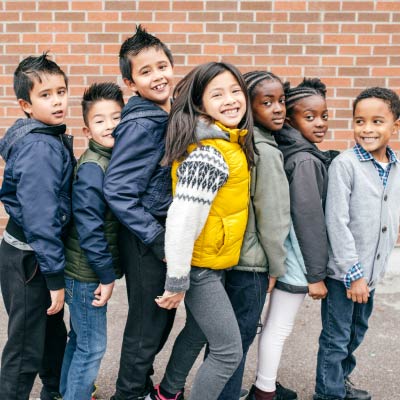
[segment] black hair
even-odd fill
[[[246,112],[239,124],[238,128],[248,130],[248,134],[244,138],[241,144],[246,155],[249,167],[253,165],[254,157],[254,149],[252,140],[253,132],[253,121],[250,100],[244,80],[239,70],[231,64],[220,62],[210,62],[198,66],[191,71],[179,82],[174,91],[173,95],[175,99],[172,105],[169,117],[169,122],[166,134],[166,150],[165,155],[162,161],[162,165],[169,165],[175,160],[179,160],[186,156],[188,146],[193,143],[198,143],[195,133],[196,124],[199,117],[205,118],[211,123],[210,117],[204,113],[202,101],[203,96],[206,86],[217,76],[227,71],[231,73],[238,82],[244,94],[246,101]]]
[[[88,88],[84,92],[83,97],[81,102],[82,110],[82,115],[86,126],[88,126],[88,122],[87,118],[88,114],[95,103],[103,100],[107,100],[114,101],[120,105],[122,110],[124,106],[123,92],[120,87],[116,84],[112,82],[105,82],[101,83],[94,83]]]
[[[286,115],[290,117],[293,111],[293,109],[296,103],[301,100],[308,97],[318,95],[325,99],[326,97],[326,85],[318,78],[304,78],[302,82],[297,86],[291,89],[289,81],[284,83],[285,100],[286,106]]]
[[[131,57],[139,54],[144,49],[153,48],[163,51],[173,67],[173,57],[171,52],[165,44],[158,38],[150,34],[140,25],[140,24],[136,26],[136,33],[124,41],[120,49],[119,56],[119,64],[122,78],[133,82],[132,77],[132,72]]]
[[[265,80],[274,81],[278,81],[283,87],[283,83],[281,79],[276,75],[271,72],[263,71],[253,71],[243,74],[243,75],[251,101],[253,100],[257,92],[256,89],[260,83]]]
[[[364,90],[357,96],[353,103],[353,116],[354,116],[356,105],[362,100],[370,98],[375,98],[383,100],[388,106],[390,110],[393,115],[395,120],[399,119],[400,115],[400,99],[398,94],[392,90],[387,88],[377,87],[372,87]]]
[[[30,94],[34,86],[35,80],[42,84],[42,75],[61,75],[64,79],[66,88],[68,88],[68,79],[66,75],[56,63],[48,58],[48,52],[44,52],[41,56],[30,56],[22,60],[19,64],[14,73],[13,84],[14,89],[17,99],[22,99],[30,103],[31,103]],[[29,117],[30,114],[24,113]]]

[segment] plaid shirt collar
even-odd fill
[[[359,161],[363,162],[364,161],[373,161],[377,162],[371,154],[363,148],[357,143],[353,148],[354,151]],[[392,149],[388,146],[387,147],[387,153],[390,165],[399,161],[396,155]]]

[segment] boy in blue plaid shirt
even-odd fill
[[[368,328],[368,320],[372,312],[375,287],[385,274],[389,256],[397,240],[400,205],[400,166],[395,154],[388,145],[391,136],[399,130],[400,100],[397,94],[391,90],[377,87],[364,90],[355,100],[353,106],[353,123],[355,146],[335,158],[329,169],[329,181],[325,212],[328,235],[330,244],[328,268],[326,283],[328,290],[328,297],[322,301],[322,330],[319,341],[316,387],[314,400],[327,400],[346,399],[368,400],[372,397],[367,391],[355,388],[349,378],[357,362],[353,353],[361,343]]]

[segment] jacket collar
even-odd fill
[[[89,141],[89,149],[96,153],[97,153],[109,159],[111,158],[112,148],[110,148],[103,146],[91,139]]]

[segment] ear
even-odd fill
[[[400,129],[400,121],[398,118],[394,123],[393,127],[393,131],[392,134],[398,134]]]
[[[123,80],[125,84],[132,92],[137,93],[137,89],[135,83],[133,81],[126,78],[123,78]]]
[[[27,101],[23,99],[18,99],[18,102],[22,110],[23,111],[28,114],[30,115],[32,112],[32,105]]]
[[[93,138],[92,137],[92,135],[90,129],[87,127],[85,125],[82,129],[84,135],[89,139]]]

